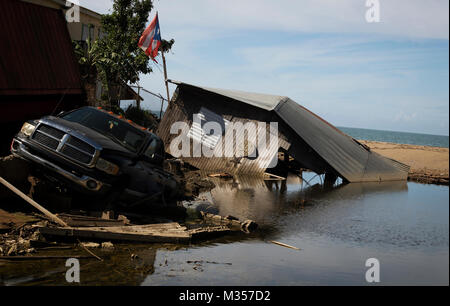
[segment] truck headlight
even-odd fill
[[[96,168],[109,174],[113,175],[117,175],[119,171],[119,167],[116,165],[108,161],[101,158],[97,159]]]
[[[36,126],[29,123],[25,122],[22,127],[20,131],[23,134],[28,137],[29,136],[32,134],[35,129]]]

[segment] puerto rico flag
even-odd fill
[[[158,17],[157,13],[155,17],[150,24],[144,31],[139,41],[138,45],[152,60],[156,62],[155,58],[158,53],[158,49],[161,43],[160,29],[159,24]]]

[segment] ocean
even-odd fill
[[[372,141],[377,141],[404,144],[420,145],[429,146],[449,148],[449,136],[425,134],[402,132],[390,131],[355,128],[343,127],[339,127],[340,130],[356,139]]]

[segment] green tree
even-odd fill
[[[74,50],[79,62],[82,82],[87,94],[88,105],[94,105],[96,101],[95,100],[96,83],[98,78],[102,80],[106,78],[104,69],[102,71],[100,64],[105,62],[103,61],[108,60],[100,57],[100,52],[98,52],[98,45],[97,41],[93,41],[89,38],[84,45],[77,41],[74,41]]]
[[[80,69],[99,76],[106,91],[109,102],[112,107],[117,106],[123,85],[129,83],[136,83],[139,79],[139,74],[146,74],[152,72],[152,70],[149,57],[138,47],[138,42],[148,20],[149,14],[153,7],[151,0],[114,0],[112,12],[102,16],[101,25],[104,35],[96,41],[88,44],[83,56],[79,56],[80,64],[89,67]],[[175,41],[172,39],[168,41],[163,40],[161,48],[162,52],[168,52]]]

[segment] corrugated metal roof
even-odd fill
[[[292,100],[289,99],[279,104],[274,111],[312,148],[343,177],[350,182],[395,180],[406,180],[409,168],[407,166],[383,157],[365,148],[350,137],[316,115]]]
[[[173,80],[169,80],[170,82],[178,85],[182,84],[201,89],[231,98],[232,99],[246,103],[265,110],[270,111],[274,109],[279,103],[288,97],[283,96],[263,94],[259,93],[255,93],[233,90],[219,89],[206,87],[202,87]]]
[[[323,119],[290,99],[286,97],[255,94],[237,91],[213,89],[177,82],[178,85],[184,88],[197,88],[233,99],[237,101],[252,105],[268,111],[273,111],[302,139],[327,163],[342,177],[351,182],[373,181],[406,180],[409,170],[409,166],[384,157],[365,148],[351,137],[341,131]],[[261,96],[262,102],[255,101]]]
[[[27,94],[75,94],[82,93],[79,69],[73,50],[65,19],[61,10],[53,9],[16,0],[1,0],[0,5],[0,39],[2,46],[0,50],[0,94],[8,95]]]

